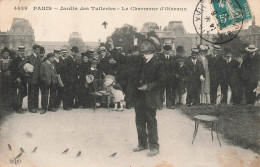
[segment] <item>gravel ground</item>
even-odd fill
[[[111,111],[110,113],[107,109],[98,109],[95,113],[90,109],[76,109],[69,111],[49,112],[43,115],[28,113],[21,115],[17,114],[13,114],[8,117],[1,127],[0,136],[0,167],[15,166],[9,161],[20,153],[20,146],[26,151],[20,157],[21,163],[17,166],[24,167],[109,167],[208,167],[256,167],[260,164],[259,155],[247,150],[227,144],[220,136],[222,147],[220,147],[214,133],[215,140],[212,143],[210,131],[200,125],[197,137],[193,145],[191,144],[194,128],[194,122],[178,111],[165,109],[157,112],[160,149],[160,154],[151,158],[146,156],[148,150],[136,153],[131,151],[137,144],[137,134],[135,126],[135,114],[133,109],[122,112]],[[66,154],[60,154],[68,148],[70,148]],[[8,144],[12,146],[12,151],[8,150]],[[37,149],[35,153],[31,153],[36,146]],[[81,150],[81,154],[78,158],[76,155]],[[115,153],[115,157],[108,157]]]

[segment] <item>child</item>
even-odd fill
[[[114,79],[111,77],[106,77],[104,82],[104,86],[106,87],[108,92],[110,92],[113,98],[112,98],[115,105],[114,109],[112,110],[116,111],[123,111],[124,110],[123,105],[124,99],[124,95],[122,91],[122,87],[118,84],[116,84]],[[118,103],[120,103],[120,109],[118,110],[117,109]]]

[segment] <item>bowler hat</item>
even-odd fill
[[[77,53],[79,52],[79,48],[77,46],[73,46],[71,50],[72,52]]]
[[[176,51],[177,53],[181,54],[185,52],[184,47],[182,46],[177,46]]]
[[[5,51],[6,52],[10,53],[10,51],[7,47],[3,47],[5,48],[1,51],[2,55]]]
[[[172,47],[170,45],[166,45],[162,48],[166,51],[168,51],[172,50]]]
[[[41,49],[41,46],[37,44],[34,44],[32,48],[34,49],[32,50],[39,49],[37,48]]]

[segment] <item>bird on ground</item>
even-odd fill
[[[62,153],[62,154],[66,154],[69,150],[69,148],[68,148],[63,152]]]
[[[20,151],[23,152],[25,152],[23,148],[21,147],[20,146]]]
[[[79,151],[76,157],[79,157],[81,155],[81,151]]]
[[[10,144],[8,144],[8,148],[11,152],[12,150],[12,148]]]
[[[117,154],[116,152],[114,153],[113,154],[108,157],[110,157],[114,158]]]
[[[35,153],[38,147],[35,147],[32,152],[33,153]]]

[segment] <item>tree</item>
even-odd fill
[[[112,36],[111,36],[115,47],[122,47],[125,52],[126,52],[133,47],[134,43],[134,38],[137,33],[137,28],[128,24],[126,24],[121,27],[122,28],[116,28],[116,29],[112,34]]]

